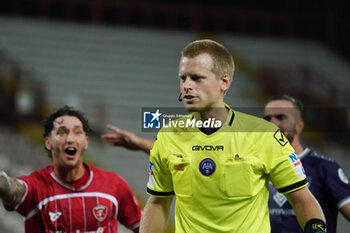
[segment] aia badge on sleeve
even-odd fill
[[[274,134],[273,137],[274,135],[274,137],[281,146],[285,146],[288,142],[288,140],[281,131],[279,128]]]
[[[295,152],[291,152],[293,153],[289,155],[289,158],[294,166],[296,172],[299,179],[300,179],[306,176],[305,171],[302,165],[301,161],[298,156]]]
[[[96,219],[100,222],[102,222],[107,217],[108,213],[108,208],[106,206],[102,205],[98,205],[93,208],[93,214]]]
[[[210,158],[206,158],[201,161],[199,165],[199,169],[202,175],[203,174],[205,176],[210,176],[215,172],[216,168],[215,162],[211,159]]]

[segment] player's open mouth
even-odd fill
[[[65,149],[65,153],[70,157],[74,157],[77,151],[76,148],[70,147],[69,147]]]

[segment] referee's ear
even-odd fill
[[[221,78],[220,87],[224,94],[225,93],[226,93],[229,88],[231,83],[231,79],[229,75],[227,74],[223,74],[225,75]]]

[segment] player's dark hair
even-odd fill
[[[296,109],[300,114],[301,117],[303,117],[304,106],[303,106],[302,102],[298,99],[288,95],[284,94],[283,95],[279,95],[273,96],[273,97],[269,99],[269,103],[270,101],[281,100],[285,100],[291,102]]]
[[[84,132],[85,132],[87,136],[92,131],[89,125],[89,123],[84,114],[77,110],[69,106],[65,105],[65,106],[60,108],[46,118],[44,120],[44,132],[43,136],[46,137],[46,136],[50,136],[51,132],[54,127],[54,121],[58,118],[62,116],[72,116],[78,118],[82,123]]]

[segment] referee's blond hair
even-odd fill
[[[230,52],[224,46],[217,42],[212,40],[206,39],[202,40],[197,40],[192,42],[183,49],[181,53],[182,57],[186,57],[193,58],[201,54],[206,53],[211,57],[213,62],[212,71],[216,76],[217,80],[218,79],[222,78],[226,73],[232,82],[235,67],[233,58]]]

